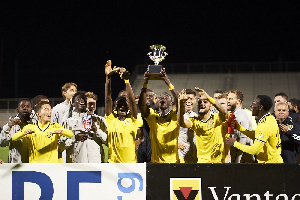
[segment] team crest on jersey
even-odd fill
[[[214,121],[213,120],[209,120],[207,123],[209,127],[213,127],[214,125]]]
[[[293,129],[293,125],[288,125],[288,129],[289,131]]]
[[[130,123],[129,119],[125,119],[124,122],[125,125],[129,125]]]
[[[47,137],[50,138],[53,136],[52,132],[50,131],[47,132]]]
[[[173,200],[202,200],[201,187],[201,178],[171,178],[170,181],[170,199]]]

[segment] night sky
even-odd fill
[[[1,76],[1,98],[24,97],[31,98],[38,94],[44,94],[49,97],[61,97],[60,88],[66,82],[76,82],[81,90],[93,91],[100,96],[100,102],[104,102],[104,65],[107,59],[111,59],[114,65],[125,67],[129,70],[134,69],[136,64],[153,64],[147,55],[151,44],[162,44],[166,46],[168,55],[163,63],[211,62],[266,61],[299,61],[300,38],[300,3],[296,1],[224,1],[145,1],[137,1],[133,3],[129,1],[111,1],[104,3],[100,1],[54,1],[23,1],[0,4]],[[113,86],[115,92],[123,87],[122,83]]]

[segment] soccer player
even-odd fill
[[[18,113],[10,118],[8,124],[4,125],[0,135],[0,146],[4,147],[9,145],[9,150],[8,163],[27,163],[29,162],[29,158],[27,146],[27,141],[26,139],[17,141],[11,141],[12,136],[23,129],[23,127],[29,124],[32,124],[36,122],[36,120],[31,118],[32,110],[32,105],[29,99],[22,99],[19,103],[17,109]]]
[[[266,95],[258,95],[254,100],[250,106],[252,109],[252,115],[257,117],[259,119],[257,129],[253,131],[248,130],[235,122],[235,128],[254,140],[254,144],[251,146],[242,144],[238,142],[237,143],[235,138],[226,138],[225,142],[231,146],[233,146],[247,153],[257,156],[258,163],[283,163],[283,160],[281,156],[281,141],[280,137],[279,130],[275,117],[269,113],[269,111],[273,105],[272,101],[270,97]]]
[[[213,94],[213,99],[216,100],[217,100],[220,95],[224,94],[224,91],[220,90],[222,89],[218,89],[214,91]],[[213,114],[219,113],[218,112],[218,111],[213,105],[210,109],[210,113]]]
[[[69,82],[67,83],[65,83],[61,89],[62,96],[66,100],[61,103],[60,103],[53,107],[52,113],[52,117],[51,121],[54,122],[56,122],[62,125],[64,115],[68,112],[71,106],[73,96],[77,91],[77,86],[75,83]]]
[[[179,126],[176,119],[177,107],[178,92],[171,83],[163,67],[162,72],[163,76],[162,77],[163,80],[168,87],[172,94],[175,103],[176,109],[171,110],[170,108],[172,105],[172,99],[171,95],[166,92],[161,94],[158,98],[158,104],[159,110],[157,111],[153,109],[148,107],[146,103],[147,99],[146,94],[148,81],[147,72],[145,73],[144,78],[144,82],[143,87],[141,91],[139,102],[139,107],[142,115],[146,120],[150,128],[150,132],[151,148],[152,149],[151,156],[151,163],[179,163],[178,150],[178,144]]]
[[[180,162],[181,163],[196,163],[197,161],[196,145],[194,144],[194,140],[195,136],[193,131],[187,128],[180,127],[180,129],[178,141],[178,151]],[[185,111],[184,118],[186,119],[190,117],[195,117],[199,116],[194,112],[194,106],[196,103],[196,92],[190,89],[186,89],[186,92],[187,100],[185,103]]]
[[[67,163],[99,163],[104,162],[104,152],[102,144],[106,144],[107,138],[106,130],[107,132],[106,122],[104,118],[96,115],[91,115],[87,111],[87,107],[86,92],[79,91],[73,96],[72,103],[74,107],[71,112],[71,116],[64,121],[63,122],[64,127],[68,129],[73,131],[74,135],[71,139],[68,139],[64,142],[67,148]]]
[[[236,121],[242,126],[249,130],[252,130],[252,122],[250,117],[247,112],[243,109],[242,108],[242,104],[244,97],[243,93],[241,91],[237,90],[231,90],[228,92],[227,101],[228,101],[227,106],[228,111],[234,113]],[[243,162],[250,163],[254,163],[255,159],[253,155],[250,155],[245,153],[240,150],[233,147],[231,149],[231,162],[234,163],[240,163],[243,156]],[[248,137],[242,133],[236,130],[234,132],[234,136],[237,140],[240,143],[246,145],[253,145],[253,140],[252,140]]]
[[[68,82],[63,85],[61,89],[61,93],[63,97],[65,100],[62,102],[53,107],[52,111],[52,115],[51,122],[55,122],[58,123],[62,125],[63,121],[65,120],[65,116],[69,114],[68,113],[71,107],[72,99],[72,98],[77,91],[77,84],[76,84],[72,82]],[[62,137],[59,141],[59,162],[64,163],[62,162],[66,163],[66,151],[62,151],[65,147],[62,141],[66,140],[68,138]]]
[[[32,110],[32,114],[31,112],[30,118],[35,119],[33,120],[38,121],[38,118],[35,112],[35,109],[36,105],[42,101],[46,101],[49,102],[49,99],[44,95],[37,95],[31,99]]]
[[[228,105],[227,97],[227,93],[222,93],[224,94],[219,95],[215,98],[214,98],[217,104],[219,104],[222,108],[227,114],[227,103]],[[224,143],[223,157],[221,161],[223,163],[231,163],[230,146]],[[222,126],[217,126],[217,129],[214,131],[220,131],[222,135],[223,139],[224,137],[230,137],[230,134],[227,133],[228,130],[227,129],[228,125],[225,121],[224,123],[223,121]],[[226,120],[228,117],[228,115],[226,115]]]
[[[58,163],[58,141],[59,137],[63,135],[63,136],[72,137],[73,135],[72,131],[63,128],[60,124],[56,123],[51,123],[51,118],[52,110],[49,102],[41,102],[36,105],[36,109],[35,111],[38,117],[38,122],[34,124],[29,124],[25,126],[22,130],[13,135],[12,141],[16,141],[24,138],[28,140],[29,162],[32,163]]]
[[[137,157],[139,163],[143,163],[145,162],[150,163],[151,159],[151,145],[150,132],[150,128],[145,118],[142,118],[143,122],[142,133],[143,131],[143,139],[142,141],[139,137],[136,141]],[[146,97],[147,101],[146,102],[146,106],[155,110],[157,110],[156,103],[155,105],[156,95],[152,90],[148,89],[146,91]]]
[[[179,103],[178,122],[182,127],[191,129],[195,132],[197,152],[198,163],[220,163],[225,162],[224,147],[225,149],[224,139],[226,132],[222,131],[223,127],[227,126],[226,121],[226,110],[216,101],[211,97],[202,89],[195,87],[195,90],[200,93],[200,98],[198,102],[198,117],[191,117],[187,119],[184,119],[184,105],[187,100],[186,91],[182,90],[179,96]],[[216,109],[220,112],[216,114],[211,114],[210,109],[214,105]]]
[[[135,98],[129,81],[129,77],[126,74],[126,69],[118,67],[111,68],[111,60],[106,61],[105,70],[106,77],[105,88],[105,116],[107,124],[108,132],[108,144],[109,154],[108,163],[136,163],[137,159],[135,149],[135,142],[138,128],[137,125],[137,108],[135,102]],[[124,81],[126,86],[126,91],[127,97],[122,96],[118,97],[115,101],[115,111],[113,111],[113,103],[111,95],[112,92],[111,87],[111,76],[115,73],[120,73],[121,77]]]

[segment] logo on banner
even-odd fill
[[[201,178],[171,178],[170,181],[170,199],[173,200],[202,200],[201,187]]]

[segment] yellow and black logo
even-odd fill
[[[170,181],[170,199],[173,200],[202,200],[201,190],[201,178],[171,178]]]

